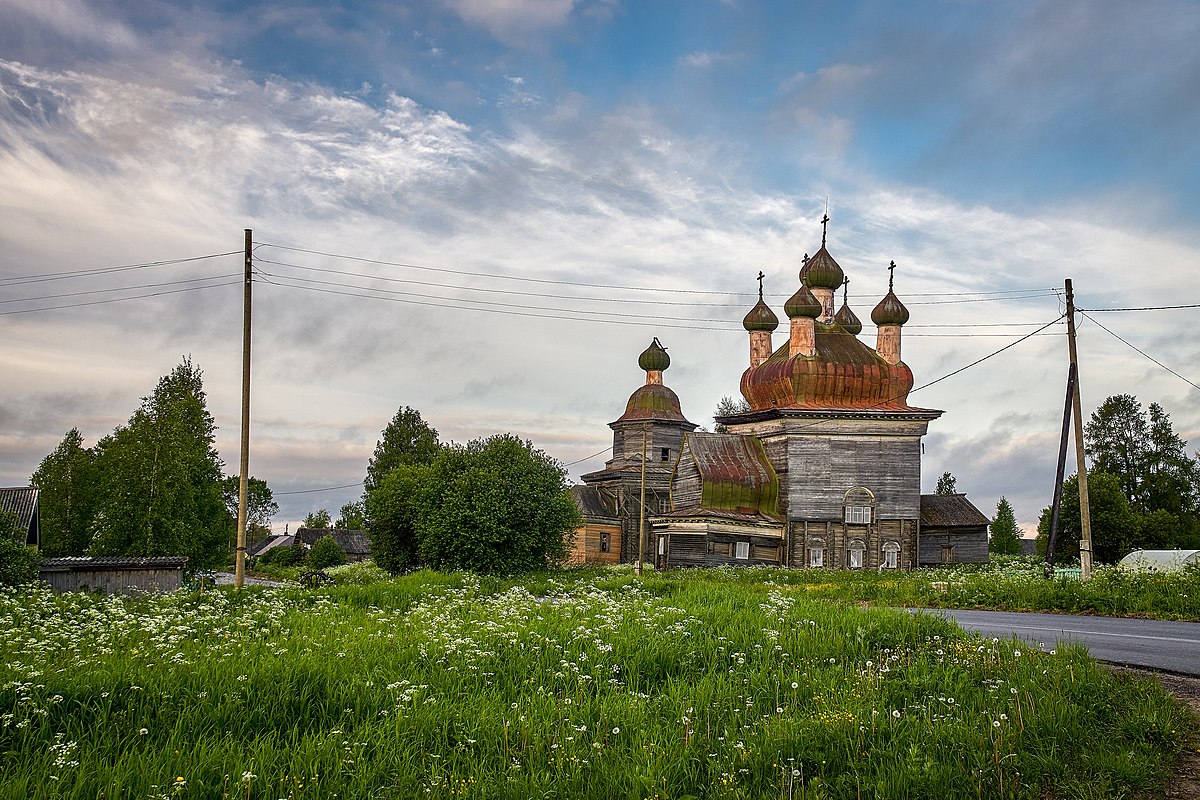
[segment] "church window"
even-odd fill
[[[658,555],[663,555],[665,551],[665,543],[666,537],[660,536],[658,540]]]
[[[848,567],[852,569],[860,569],[863,567],[865,547],[864,543],[860,540],[852,540],[849,545],[848,552]]]
[[[749,542],[745,541],[740,541],[736,543],[736,559],[749,559]]]
[[[669,448],[661,448],[661,461],[664,462],[670,461],[669,460],[670,451]]]
[[[599,551],[603,553],[609,552],[610,542],[608,532],[600,532],[599,545]]]
[[[869,525],[874,521],[875,497],[872,492],[864,487],[855,487],[846,492],[843,499],[844,515],[845,524],[862,525]]]
[[[824,567],[825,542],[821,539],[813,539],[809,541],[807,549],[808,557],[808,567]]]
[[[887,542],[882,545],[883,561],[883,567],[889,569],[894,569],[898,568],[898,558],[900,549],[900,545],[895,542]]]
[[[846,506],[845,511],[846,523],[851,524],[871,524],[871,513],[872,509],[868,506]]]

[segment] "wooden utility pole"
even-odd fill
[[[244,582],[245,568],[248,497],[251,353],[252,269],[252,229],[244,229],[244,292],[241,432],[239,494],[235,559],[235,589],[240,590]]]
[[[1088,581],[1092,576],[1092,557],[1090,511],[1088,493],[1080,393],[1080,381],[1078,377],[1078,369],[1072,281],[1067,277],[1065,285],[1066,309],[1070,363],[1076,377],[1073,401],[1074,436],[1076,455],[1081,519],[1080,557],[1081,571],[1081,581]]]
[[[641,577],[643,570],[643,557],[645,549],[645,496],[646,484],[645,477],[646,469],[647,425],[643,423],[640,494],[638,552],[635,567],[635,574]]]
[[[1046,579],[1053,579],[1063,487],[1068,441],[1071,427],[1072,407],[1077,378],[1075,365],[1071,364],[1068,371],[1067,389],[1065,394],[1063,418],[1058,457],[1055,485],[1052,503],[1052,509],[1047,547],[1047,558],[1044,571]]]

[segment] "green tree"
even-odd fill
[[[303,524],[303,527],[315,529],[330,529],[332,526],[332,519],[328,510],[322,508],[307,515]]]
[[[366,523],[364,503],[360,501],[344,504],[340,511],[340,515],[334,526],[338,529],[349,530],[366,530]]]
[[[388,472],[402,464],[429,464],[437,457],[440,447],[437,431],[427,424],[417,410],[404,405],[395,415],[382,432],[369,463],[364,484],[364,499],[377,487]]]
[[[1137,547],[1136,543],[1140,527],[1138,515],[1132,510],[1117,476],[1106,473],[1089,471],[1088,476],[1088,489],[1093,558],[1099,563],[1113,563]],[[1079,498],[1078,475],[1073,475],[1064,482],[1056,547],[1056,562],[1077,561],[1079,557],[1079,543],[1082,531]],[[1046,556],[1052,507],[1043,510],[1039,523],[1037,549],[1039,555]]]
[[[347,560],[344,552],[336,543],[331,535],[326,535],[316,541],[307,555],[306,563],[311,569],[319,570],[345,564]]]
[[[24,532],[21,528],[19,519],[15,513],[0,510],[0,585],[16,586],[32,582],[38,578],[40,559],[35,551],[24,544]]]
[[[728,433],[728,427],[716,420],[721,417],[744,413],[751,410],[749,403],[743,398],[734,398],[730,396],[723,396],[719,401],[714,413],[714,432],[719,433]]]
[[[421,561],[436,569],[464,569],[483,573],[514,574],[547,567],[560,562],[568,552],[570,537],[581,522],[579,512],[570,494],[564,468],[543,452],[507,433],[443,450],[423,477],[417,528]]]
[[[370,533],[372,558],[378,566],[396,575],[418,564],[419,556],[417,525],[430,466],[402,464],[389,471],[364,501],[367,529]]]
[[[189,558],[189,571],[219,566],[226,561],[231,523],[221,494],[222,465],[215,448],[215,424],[206,407],[201,370],[188,358],[162,378],[127,423],[96,444],[97,500],[90,551],[96,555],[125,555],[136,556],[181,555]]]
[[[1015,519],[1014,509],[1003,495],[997,505],[996,515],[990,526],[989,552],[1000,555],[1020,555],[1022,551],[1021,538]]]
[[[938,480],[935,491],[939,495],[951,495],[957,493],[956,482],[956,478],[949,471],[945,471]]]
[[[271,518],[280,513],[280,507],[266,482],[251,475],[246,478],[246,541],[257,541],[270,533]],[[238,523],[238,506],[241,489],[241,477],[237,475],[228,475],[221,483],[221,494],[234,526],[234,534]]]
[[[1091,416],[1085,428],[1085,450],[1092,463],[1089,470],[1110,474],[1118,478],[1122,491],[1131,502],[1138,504],[1142,498],[1142,483],[1147,470],[1147,456],[1150,444],[1149,422],[1141,406],[1133,395],[1116,395],[1109,397]]]
[[[39,488],[41,551],[47,557],[86,554],[90,545],[92,524],[97,502],[96,491],[97,476],[94,451],[83,446],[83,438],[77,428],[72,428],[64,437],[56,449],[44,458],[31,478],[31,483]]]

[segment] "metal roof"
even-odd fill
[[[38,546],[40,537],[38,504],[39,488],[32,487],[23,487],[0,488],[0,510],[12,513],[17,516],[19,528],[26,533],[26,544]]]
[[[180,556],[135,557],[119,556],[64,556],[44,559],[41,566],[41,571],[81,571],[86,570],[183,569],[186,565],[189,558]]]
[[[571,496],[585,518],[619,519],[619,515],[611,502],[611,496],[601,492],[598,487],[577,485],[571,487]]]
[[[311,546],[326,536],[331,536],[340,549],[348,555],[369,555],[371,551],[369,536],[363,531],[343,529],[322,529],[302,527],[295,532],[295,542]]]
[[[727,512],[742,515],[759,515],[778,520],[779,481],[761,442],[757,437],[729,434],[692,433],[685,437],[680,456],[680,469],[691,467],[698,470],[701,486],[700,509]],[[676,512],[686,509],[672,509]]]

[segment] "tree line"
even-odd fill
[[[1112,563],[1136,549],[1200,549],[1200,461],[1186,453],[1187,442],[1175,433],[1168,413],[1155,402],[1144,408],[1134,395],[1111,395],[1091,416],[1084,430],[1085,451],[1089,461],[1087,480],[1093,554],[1096,561]],[[1072,475],[1064,484],[1055,552],[1057,561],[1078,559],[1081,528],[1078,475]],[[1038,554],[1047,554],[1051,511],[1049,507],[1042,512],[1038,530]]]

